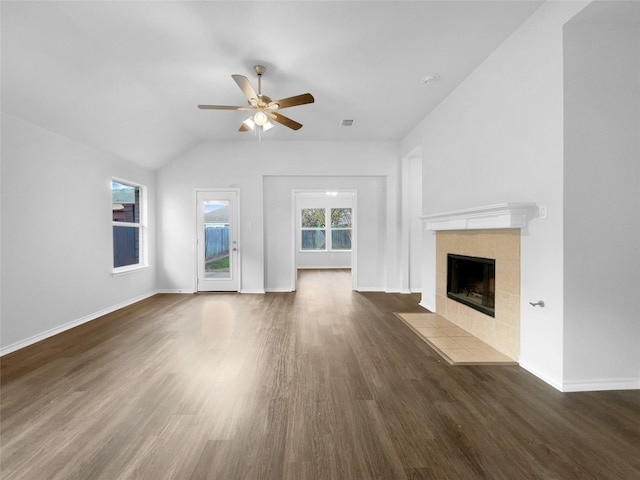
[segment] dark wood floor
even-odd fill
[[[302,271],[297,293],[257,295],[221,294],[159,295],[2,358],[1,475],[2,480],[188,479],[358,479],[640,479],[640,391],[561,394],[516,366],[449,366],[392,313],[418,311],[418,296],[350,292],[350,276],[345,271]]]

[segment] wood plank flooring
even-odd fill
[[[351,292],[348,271],[301,271],[297,292],[260,295],[221,294],[159,295],[2,358],[1,427],[1,476],[2,480],[178,479],[284,479],[288,480],[349,479],[640,479],[640,391],[561,394],[517,366],[449,366],[392,312],[420,312],[417,296]]]

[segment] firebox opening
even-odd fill
[[[495,260],[484,258],[447,254],[447,297],[495,318]]]

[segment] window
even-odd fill
[[[326,214],[324,208],[308,208],[301,211],[301,250],[315,250],[326,251]]]
[[[352,229],[351,208],[306,208],[301,210],[301,251],[346,251],[351,250],[351,233]],[[327,226],[327,218],[331,220]]]
[[[144,214],[145,186],[138,185],[117,180],[112,180],[112,223],[113,245],[113,261],[114,273],[129,270],[136,267],[144,266],[145,262],[144,239]]]
[[[352,225],[351,214],[351,208],[331,208],[331,250],[351,250],[351,229]]]

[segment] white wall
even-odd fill
[[[329,187],[323,191],[313,191],[295,192],[294,197],[294,210],[295,266],[300,269],[337,268],[351,268],[351,250],[331,250],[317,251],[301,250],[301,210],[309,208],[352,208],[352,217],[357,213],[353,211],[353,199],[356,192],[338,192],[330,177],[326,182]],[[265,181],[265,196],[268,191],[266,184],[268,177]],[[327,195],[327,191],[336,195]]]
[[[295,224],[291,215],[291,191],[296,190],[351,190],[356,192],[355,240],[356,246],[354,272],[356,276],[356,289],[362,291],[385,291],[387,287],[385,279],[387,262],[398,258],[396,250],[387,250],[387,198],[386,178],[382,176],[320,176],[316,177],[298,176],[271,176],[265,178],[265,206],[269,206],[265,216],[265,249],[267,257],[266,289],[270,291],[292,291],[294,279],[294,266],[292,258],[293,245],[292,234],[285,239],[280,232],[292,232]]]
[[[1,346],[3,354],[22,347],[152,293],[155,287],[155,173],[85,146],[9,115],[2,114],[2,227],[1,260],[2,269]],[[111,276],[113,261],[111,215],[111,177],[118,177],[148,186],[150,244],[149,257],[151,268],[118,277]]]
[[[586,2],[549,2],[544,4],[446,99],[402,141],[402,153],[406,155],[421,146],[423,161],[423,214],[434,213],[506,202],[529,201],[548,206],[549,219],[531,221],[529,229],[522,232],[521,249],[522,272],[521,281],[521,333],[520,364],[558,388],[562,388],[563,370],[563,69],[562,26],[585,6]],[[429,308],[434,294],[428,287],[435,284],[435,242],[430,231],[423,235],[424,255],[423,304]],[[543,299],[548,306],[543,309],[530,307],[528,302]]]
[[[402,160],[402,184],[401,191],[402,203],[401,207],[402,213],[402,234],[399,248],[403,259],[402,264],[407,266],[402,273],[402,293],[420,292],[422,283],[422,255],[423,251],[422,238],[422,222],[420,218],[422,214],[422,158],[421,153],[418,149]]]
[[[632,2],[590,4],[564,27],[565,119],[564,204],[564,390],[640,387],[640,316],[638,312],[640,293],[640,5]]]
[[[187,152],[163,168],[158,172],[158,207],[161,219],[158,226],[159,250],[158,288],[168,291],[193,291],[195,287],[195,204],[193,198],[193,188],[240,188],[241,292],[263,292],[267,286],[270,290],[290,287],[293,281],[291,273],[284,273],[285,266],[274,259],[274,250],[265,255],[270,235],[281,236],[281,231],[264,223],[264,214],[287,208],[286,216],[291,221],[291,191],[285,194],[288,196],[285,206],[276,199],[272,199],[272,192],[264,190],[263,180],[265,177],[357,177],[364,175],[384,177],[386,201],[378,210],[386,209],[384,225],[397,225],[399,162],[397,142],[273,142],[264,137],[262,141],[215,142],[204,143]],[[380,234],[385,236],[384,247],[381,250],[383,268],[375,276],[376,288],[399,288],[399,273],[397,273],[397,230],[382,230]],[[311,182],[294,188],[326,188],[327,185]],[[290,264],[293,260],[291,248],[277,255],[286,256]],[[365,259],[377,265],[380,259]],[[286,266],[286,272],[292,272],[293,268]]]

